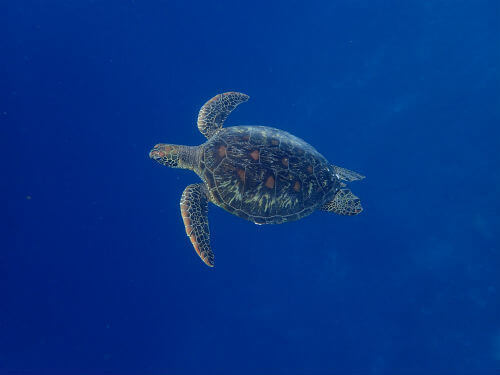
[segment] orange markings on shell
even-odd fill
[[[245,180],[245,171],[242,169],[238,169],[237,172],[239,178],[244,184]]]
[[[220,158],[221,156],[221,158],[226,156],[226,150],[227,148],[225,146],[221,145],[218,149],[218,154]]]
[[[309,165],[307,168],[308,173],[313,173],[313,167]]]
[[[270,189],[274,188],[275,180],[273,176],[269,176],[266,181],[265,184],[266,187]]]
[[[251,152],[250,155],[253,160],[258,160],[259,158],[259,154],[260,156],[259,150],[255,150]]]
[[[293,187],[293,188],[296,192],[300,191],[301,187],[301,185],[299,181],[296,181]]]
[[[290,166],[289,165],[289,159],[286,157],[285,156],[282,160],[282,164],[286,167]]]

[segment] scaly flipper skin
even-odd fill
[[[337,177],[342,180],[350,182],[352,181],[364,179],[366,177],[356,172],[343,168],[334,165],[334,169]]]
[[[208,139],[219,129],[222,127],[224,122],[228,116],[240,103],[245,102],[249,99],[248,95],[236,92],[226,92],[228,93],[223,93],[216,96],[211,99],[204,104],[199,113],[197,122],[200,132]]]
[[[181,213],[184,223],[187,236],[189,237],[193,246],[197,253],[206,265],[214,267],[214,255],[210,247],[210,235],[208,221],[208,202],[207,193],[205,185],[201,184],[193,184],[186,187],[182,195],[180,203]]]
[[[359,214],[363,211],[361,204],[360,199],[356,196],[348,189],[340,189],[336,194],[332,200],[324,204],[321,208],[321,210],[332,212],[334,212],[340,215],[346,215],[350,216]]]

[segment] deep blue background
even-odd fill
[[[500,246],[499,242],[500,8],[499,1],[296,1],[238,2],[20,0],[1,3],[0,118],[2,241],[0,256],[0,372],[30,369],[32,373],[191,374],[496,374],[500,369]],[[252,96],[230,116],[226,125],[257,124],[279,127],[305,139],[334,163],[367,175],[367,179],[350,185],[366,210],[355,218],[318,212],[298,222],[275,226],[256,226],[212,206],[209,212],[216,268],[204,267],[187,240],[178,208],[183,187],[199,180],[192,172],[164,168],[147,158],[150,147],[158,142],[196,145],[204,141],[195,124],[199,107],[214,95],[234,89]]]

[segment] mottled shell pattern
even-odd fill
[[[332,198],[342,185],[335,175],[334,168],[319,152],[302,140],[282,130],[261,126],[236,126],[219,129],[202,147],[199,169],[200,175],[206,184],[212,202],[238,216],[259,224],[273,224],[296,220],[308,215]]]

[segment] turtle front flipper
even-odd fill
[[[326,211],[330,212],[334,212],[340,215],[347,215],[349,216],[356,215],[362,212],[363,209],[361,205],[360,199],[356,196],[348,189],[340,189],[335,195],[332,200],[323,204],[320,209]]]
[[[187,236],[189,237],[194,248],[202,260],[210,267],[214,267],[214,255],[210,247],[210,235],[208,221],[208,201],[206,188],[204,184],[193,184],[186,187],[182,195],[180,203],[181,213],[184,223]]]
[[[226,92],[228,93],[223,93],[216,96],[211,99],[204,104],[199,113],[197,123],[200,131],[208,140],[216,131],[222,127],[224,122],[228,116],[239,104],[248,100],[249,96],[248,95],[236,92]]]

